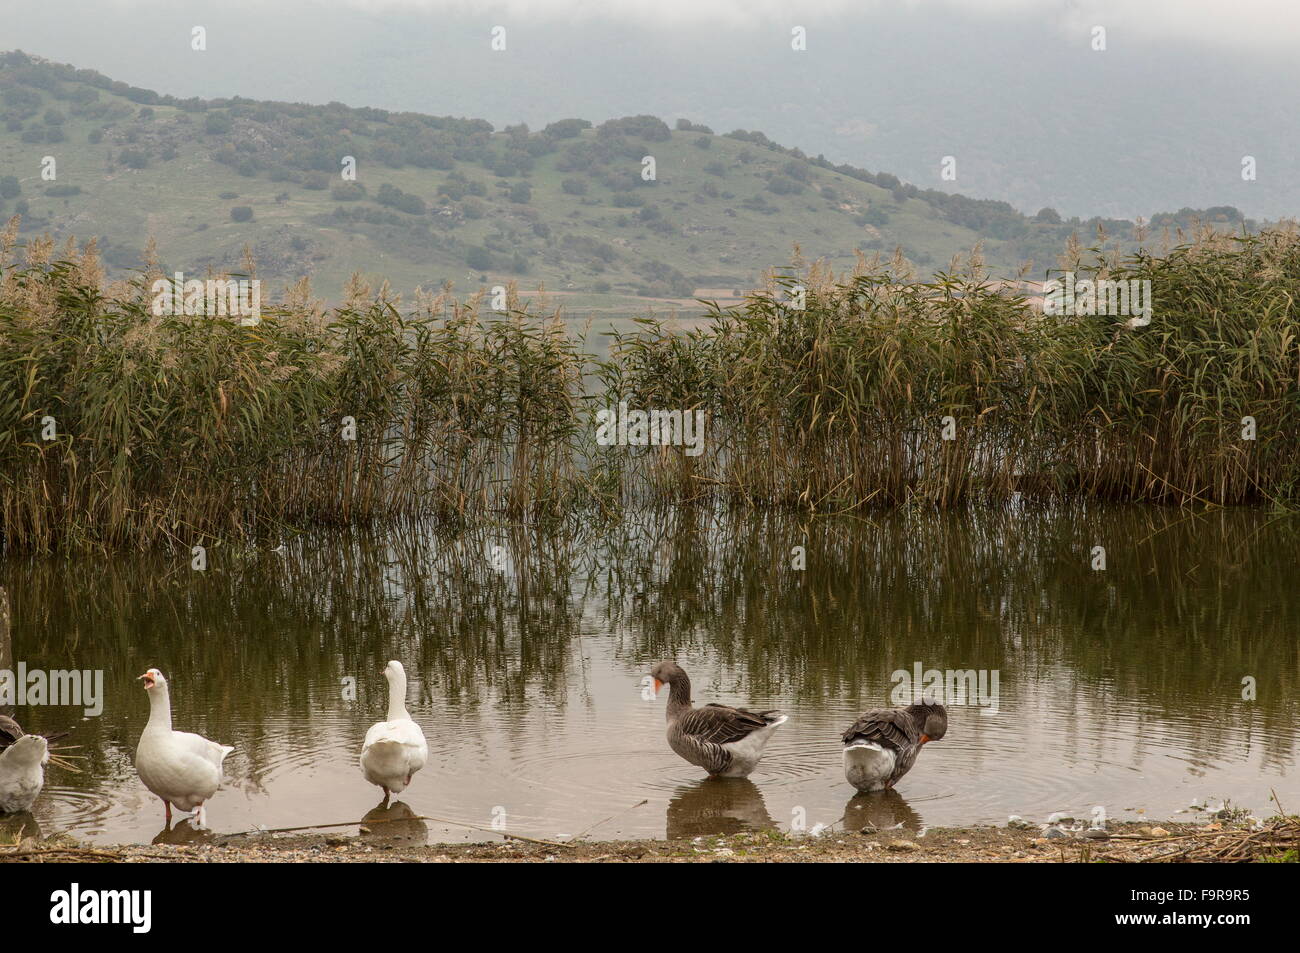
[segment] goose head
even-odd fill
[[[652,670],[651,674],[654,684],[654,690],[656,694],[666,684],[672,686],[686,681],[687,677],[685,671],[673,661],[661,661]]]
[[[946,733],[947,723],[946,707],[936,701],[927,699],[908,707],[907,711],[921,730],[920,742],[922,745],[931,741],[937,741],[942,739]]]
[[[382,673],[391,685],[395,679],[405,679],[404,667],[399,661],[391,660],[387,664]]]
[[[161,672],[155,668],[151,668],[138,678],[141,680],[146,691],[152,693],[159,689],[165,689],[167,685],[167,681]]]
[[[28,734],[21,737],[5,750],[6,762],[26,766],[45,764],[48,760],[48,743],[44,736]]]

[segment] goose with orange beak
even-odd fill
[[[656,694],[666,684],[670,690],[666,714],[668,743],[671,749],[688,762],[705,769],[711,777],[746,778],[757,765],[772,734],[789,717],[776,710],[758,712],[716,704],[708,704],[700,708],[692,707],[690,680],[684,670],[673,661],[664,661],[655,666],[651,674]]]
[[[924,744],[942,739],[946,733],[947,723],[946,708],[941,704],[927,700],[904,708],[873,709],[866,712],[842,735],[844,765],[846,780],[861,792],[879,791],[892,788],[912,768]]]
[[[167,823],[171,823],[173,806],[184,812],[195,812],[197,826],[206,825],[205,804],[221,786],[223,760],[235,749],[211,741],[197,734],[173,731],[168,682],[159,670],[151,668],[139,678],[148,694],[151,708],[150,716],[137,747],[135,760],[137,771],[145,787],[164,801]]]

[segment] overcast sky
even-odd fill
[[[1300,4],[1293,0],[802,0],[793,3],[786,0],[507,0],[498,3],[481,0],[309,0],[322,8],[347,6],[371,12],[405,10],[470,15],[498,12],[509,20],[631,21],[641,26],[672,28],[693,24],[718,24],[759,30],[772,21],[811,23],[869,18],[883,11],[907,10],[920,17],[940,17],[956,13],[996,19],[1035,20],[1065,35],[1096,25],[1142,38],[1249,50],[1279,55],[1294,54],[1300,31]],[[129,5],[135,0],[118,0]]]
[[[923,20],[953,16],[976,16],[991,21],[1032,21],[1066,36],[1095,25],[1136,39],[1256,52],[1280,57],[1293,53],[1300,34],[1300,4],[1292,0],[797,0],[495,0],[273,0],[98,0],[58,3],[0,0],[0,11],[20,16],[44,13],[48,26],[76,31],[79,17],[65,15],[68,8],[102,11],[106,14],[147,16],[158,12],[219,15],[225,13],[257,16],[282,7],[308,8],[321,13],[350,10],[379,15],[395,12],[431,14],[524,22],[626,22],[645,28],[675,29],[692,25],[717,25],[763,31],[775,22],[811,24],[869,20],[880,15],[905,13]],[[0,46],[9,47],[5,34],[18,38],[26,33],[23,23],[0,23]]]

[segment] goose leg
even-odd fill
[[[390,798],[390,791],[385,785],[382,789],[384,793],[383,806],[386,807],[388,806]]]
[[[205,805],[201,803],[197,806],[195,814],[196,820],[196,825],[201,828],[206,826],[206,820]]]
[[[166,820],[169,825],[172,819],[172,811],[170,802],[164,799],[165,811]]]

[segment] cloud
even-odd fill
[[[1124,31],[1131,31],[1135,37],[1148,41],[1191,42],[1198,45],[1244,49],[1294,49],[1300,39],[1300,5],[1290,0],[1173,0],[1082,0],[1065,5],[1062,23],[1064,27],[1085,29],[1098,24],[1106,27],[1110,44],[1124,41]]]
[[[990,19],[1035,19],[1047,33],[1077,33],[1098,25],[1106,26],[1111,44],[1122,44],[1128,35],[1144,43],[1165,41],[1242,49],[1277,49],[1294,47],[1300,38],[1300,3],[1291,0],[1027,0],[311,0],[318,6],[350,7],[374,13],[390,10],[420,11],[457,16],[538,21],[619,22],[669,29],[683,25],[709,24],[759,28],[771,23],[814,25],[818,20],[869,21],[872,16],[906,11],[919,17],[962,15]]]

